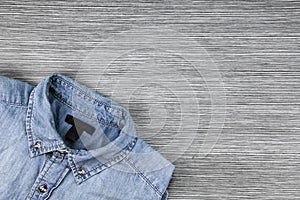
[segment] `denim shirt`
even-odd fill
[[[34,85],[15,79],[0,75],[0,199],[27,199],[80,200],[84,199],[91,200],[95,199],[104,200],[132,200],[136,199],[147,200],[168,199],[167,188],[171,179],[175,166],[141,138],[137,135],[133,121],[128,110],[109,98],[93,90],[62,74],[54,73],[45,78],[38,84]]]

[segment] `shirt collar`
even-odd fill
[[[120,161],[131,151],[135,144],[137,139],[133,121],[129,113],[126,109],[110,99],[93,90],[92,90],[68,77],[58,73],[54,73],[42,80],[32,91],[29,98],[26,119],[26,130],[28,141],[29,154],[31,158],[50,152],[59,151],[63,150],[68,153],[68,164],[71,169],[77,184],[81,183],[92,176]],[[66,145],[61,137],[58,133],[55,125],[54,118],[49,100],[49,93],[54,91],[56,95],[68,107],[77,111],[81,114],[100,121],[98,123],[105,123],[108,125],[113,125],[119,127],[121,131],[118,137],[103,147],[91,150],[79,150],[71,149]]]

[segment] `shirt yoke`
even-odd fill
[[[18,106],[27,106],[28,104],[29,97],[31,92],[35,86],[25,82],[12,78],[0,75],[0,103],[4,104],[8,104]]]

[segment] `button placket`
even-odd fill
[[[30,200],[34,198],[42,199],[46,199],[47,198],[51,195],[51,191],[60,185],[56,183],[60,183],[62,179],[66,176],[69,171],[68,164],[67,160],[65,156],[67,154],[62,154],[57,151],[56,154],[48,154],[52,156],[46,158],[47,159],[44,166],[42,166],[43,170],[39,173],[33,186],[32,187],[30,192],[26,198],[26,200]]]

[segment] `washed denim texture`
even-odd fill
[[[43,79],[37,86],[15,79],[0,75],[0,199],[51,199],[56,200],[60,199],[81,200],[85,199],[116,200],[131,200],[135,199],[148,200],[168,199],[167,188],[171,179],[175,166],[137,135],[133,121],[128,110],[109,98],[95,91],[60,73],[54,73]],[[65,135],[73,126],[65,121],[68,114],[95,128],[95,131],[91,134],[83,132],[78,140],[73,141],[66,140]]]

